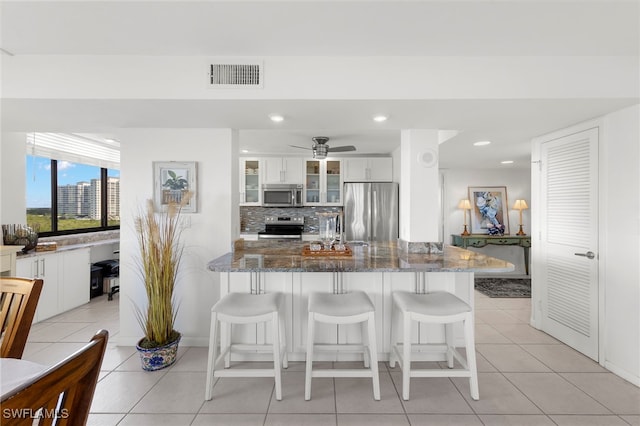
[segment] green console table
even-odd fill
[[[516,245],[522,247],[524,252],[524,262],[526,274],[529,275],[529,249],[531,246],[531,236],[511,236],[507,235],[499,236],[494,236],[479,234],[473,234],[466,236],[452,234],[452,245],[465,248],[472,247],[483,247],[487,245]]]

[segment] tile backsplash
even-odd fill
[[[338,213],[342,211],[342,207],[310,207],[288,208],[260,207],[256,207],[240,206],[240,233],[256,233],[264,230],[265,216],[304,216],[304,233],[318,233],[318,229],[319,225],[316,213],[327,212],[334,212]]]

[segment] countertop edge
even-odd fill
[[[68,245],[58,246],[56,250],[48,251],[42,251],[38,252],[34,250],[27,253],[23,254],[18,253],[17,259],[23,259],[37,256],[57,253],[76,250],[98,246],[104,245],[115,244],[119,244],[120,240],[118,239],[110,239],[108,240],[103,240],[95,241],[84,243]]]
[[[414,254],[398,256],[394,255],[380,257],[379,251],[373,246],[378,256],[373,265],[356,258],[343,259],[339,257],[328,257],[324,259],[305,259],[300,255],[295,253],[265,254],[243,250],[239,252],[229,252],[207,263],[207,270],[220,273],[229,272],[281,272],[304,273],[331,272],[374,272],[387,273],[406,272],[501,273],[515,271],[515,265],[507,261],[490,257],[461,248],[447,246],[447,250],[440,254]],[[268,262],[265,257],[277,257],[285,260],[286,264],[278,265],[272,260]],[[391,245],[388,249],[396,250]],[[302,263],[306,260],[310,261],[306,264]],[[246,255],[246,266],[244,257]]]

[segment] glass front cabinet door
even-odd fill
[[[304,169],[305,173],[304,204],[307,205],[321,205],[321,160],[306,160]]]
[[[242,158],[240,161],[240,205],[255,206],[261,205],[261,196],[260,161],[256,159],[246,159]]]
[[[304,197],[305,201],[305,205],[334,205],[338,206],[342,205],[342,187],[341,160],[314,160],[305,160],[305,193]]]
[[[325,170],[325,182],[326,186],[325,195],[325,205],[342,205],[342,179],[341,160],[325,160],[326,169]]]

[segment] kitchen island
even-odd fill
[[[375,305],[378,352],[382,360],[388,359],[391,343],[393,308],[390,295],[395,291],[408,291],[418,293],[442,290],[452,292],[474,307],[473,282],[475,272],[499,273],[513,271],[514,264],[456,247],[448,246],[438,249],[433,246],[430,253],[402,253],[395,243],[375,243],[349,246],[353,253],[351,257],[333,256],[303,256],[304,242],[294,242],[246,241],[238,243],[235,250],[211,261],[208,265],[209,270],[220,273],[220,297],[232,292],[259,293],[277,291],[284,293],[286,297],[285,308],[287,348],[291,360],[304,360],[306,340],[308,293],[313,292],[327,292],[340,293],[352,290],[361,290],[367,293]],[[341,326],[323,324],[317,330],[316,341],[323,343],[359,343],[360,335],[357,325]],[[260,324],[233,329],[234,339],[254,343],[270,342],[270,331]],[[419,325],[414,331],[414,342],[443,342],[445,337],[440,327]],[[340,354],[338,360],[354,359],[352,354]],[[441,359],[438,355],[434,354],[434,359]]]

